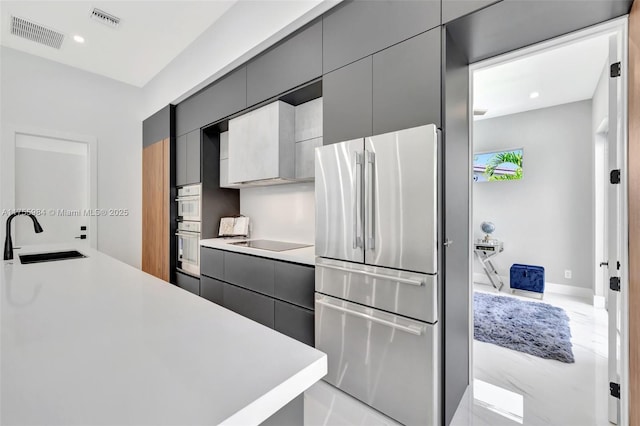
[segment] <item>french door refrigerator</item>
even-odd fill
[[[437,243],[437,205],[438,195],[437,154],[439,135],[436,125],[426,125],[400,131],[328,145],[315,150],[316,250],[315,339],[317,348],[328,354],[328,373],[324,380],[404,424],[435,425],[440,423],[440,342],[438,316]]]

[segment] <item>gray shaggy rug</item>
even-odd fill
[[[474,338],[479,341],[490,343],[536,356],[547,359],[552,359],[567,363],[575,363],[570,339],[571,335],[568,316],[562,308],[552,306],[546,303],[522,301],[517,298],[474,292]]]

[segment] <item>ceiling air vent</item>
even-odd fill
[[[11,34],[51,47],[58,49],[60,49],[65,36],[61,33],[22,18],[11,16]]]
[[[118,28],[121,20],[117,17],[97,8],[93,8],[90,14],[90,17],[95,20],[113,28]]]

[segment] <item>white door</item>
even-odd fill
[[[620,283],[621,240],[622,211],[621,207],[621,183],[616,183],[616,178],[621,179],[619,172],[622,165],[623,130],[622,125],[622,79],[618,77],[610,77],[609,84],[609,121],[608,144],[608,161],[610,176],[610,182],[608,186],[607,242],[608,262],[607,267],[610,286],[608,292],[607,308],[608,312],[608,337],[609,343],[608,354],[610,391],[609,400],[609,421],[615,424],[619,424],[620,414],[620,398],[613,395],[616,384],[620,386],[621,368],[621,302],[620,291],[612,289],[611,283]],[[621,61],[620,35],[611,35],[610,40],[609,59],[611,64],[615,64]]]
[[[34,211],[44,231],[38,235],[34,232],[31,220],[19,217],[15,218],[15,235],[14,246],[37,244],[72,243],[76,246],[87,245],[90,221],[87,211],[89,207],[88,198],[89,191],[88,184],[88,145],[84,143],[24,134],[16,134],[15,157],[15,208]]]

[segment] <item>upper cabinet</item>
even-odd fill
[[[296,180],[312,180],[314,177],[315,163],[315,148],[323,145],[323,102],[322,98],[318,98],[295,107],[295,176]]]
[[[143,147],[145,147],[173,136],[174,122],[174,115],[175,107],[172,105],[168,105],[143,121]]]
[[[385,0],[372,1],[368,0],[355,0],[350,2],[346,2],[326,14],[323,19],[323,72],[328,72],[372,54],[413,36],[440,25],[441,6],[440,1],[428,0],[405,0],[401,1]]]
[[[324,145],[372,135],[372,56],[365,58],[329,73],[323,77],[323,135]]]
[[[322,20],[317,21],[298,32],[248,63],[247,68],[247,104],[250,106],[266,100],[316,78],[322,76]]]
[[[501,0],[442,0],[442,20],[443,24],[454,20],[465,15],[472,13],[496,2]]]
[[[427,124],[435,124],[440,128],[441,118],[441,32],[439,27],[400,43],[373,55],[373,134],[380,134]]]
[[[242,110],[247,106],[246,98],[247,80],[246,67],[242,66],[220,80],[198,93],[178,104],[176,108],[176,135],[182,135],[193,130],[198,129]]]
[[[294,162],[295,149],[294,144],[294,107],[281,101],[277,101],[240,116],[229,121],[228,146],[228,177],[230,183],[242,183],[268,180],[271,184],[285,182],[295,177]]]
[[[176,141],[176,185],[179,186],[188,184],[201,183],[201,155],[200,130],[198,129],[178,137]]]

